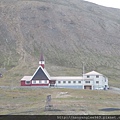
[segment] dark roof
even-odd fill
[[[34,75],[32,79],[33,80],[49,80],[49,79],[41,67],[39,67],[39,68]]]

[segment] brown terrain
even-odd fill
[[[119,83],[120,57],[120,33],[120,10],[118,9],[108,8],[96,5],[85,1],[79,0],[33,0],[12,0],[10,1],[4,0],[0,2],[0,66],[0,70],[3,74],[5,71],[5,76],[11,79],[21,78],[24,74],[24,72],[21,72],[30,68],[26,74],[31,74],[36,69],[37,65],[41,51],[44,51],[45,56],[48,69],[52,75],[62,74],[77,75],[82,74],[82,62],[85,61],[85,68],[86,72],[93,70],[95,70],[108,76],[110,81],[110,84],[119,87]],[[59,73],[55,72],[58,67]],[[65,72],[67,68],[69,72]],[[79,70],[79,72],[73,72]],[[16,71],[20,71],[17,74]],[[10,77],[12,73],[12,78]],[[18,80],[15,84],[17,84]],[[6,72],[9,71],[7,74]]]
[[[27,70],[26,74],[32,74],[35,70],[38,64],[39,58],[41,51],[44,51],[44,55],[46,59],[46,66],[51,75],[60,75],[58,74],[67,75],[81,75],[82,71],[82,63],[84,60],[86,73],[87,72],[94,70],[106,75],[109,79],[111,85],[119,87],[120,83],[119,81],[120,71],[119,73],[120,67],[120,33],[120,10],[118,9],[108,8],[96,5],[85,1],[79,0],[33,0],[13,0],[9,1],[5,0],[0,1],[0,72],[5,73],[4,77],[9,78],[8,83],[12,79],[16,80],[15,84],[19,85],[19,79],[23,76],[25,71]],[[55,70],[58,69],[58,72]]]
[[[0,114],[38,114],[42,115],[61,114],[80,114],[84,115],[93,114],[120,114],[120,96],[119,92],[120,84],[120,36],[120,10],[101,6],[84,1],[80,0],[2,0],[0,3],[0,72],[3,76],[0,80]],[[108,77],[109,81],[110,90],[106,91],[99,91],[60,89],[52,89],[30,88],[20,88],[20,79],[25,75],[32,75],[37,68],[40,55],[43,51],[45,57],[46,63],[46,68],[51,76],[60,75],[82,75],[82,61],[85,65],[85,73],[94,70],[100,72]],[[51,93],[54,107],[54,111],[44,111],[46,96]]]

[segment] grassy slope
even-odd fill
[[[119,114],[120,109],[119,111],[120,106],[119,102],[120,98],[120,95],[118,94],[113,93],[109,91],[99,91],[83,90],[63,89],[53,89],[27,88],[16,88],[12,89],[8,88],[5,88],[1,89],[0,87],[0,91],[1,97],[0,102],[1,106],[0,107],[1,111],[0,114],[5,115],[51,115],[96,115],[112,115]],[[46,98],[47,95],[52,95],[52,103],[54,107],[54,111],[44,111]],[[109,109],[109,108],[116,109],[116,110],[107,111],[101,110],[107,108]]]
[[[25,75],[32,75],[38,66],[39,56],[41,49],[44,49],[44,52],[46,60],[46,68],[51,76],[62,75],[82,75],[82,62],[85,61],[85,68],[86,72],[91,70],[95,70],[108,76],[110,85],[118,87],[120,86],[119,78],[120,74],[119,72],[120,68],[120,53],[119,42],[120,34],[119,36],[120,23],[119,10],[115,9],[108,8],[102,7],[86,2],[82,2],[79,0],[59,0],[35,0],[37,1],[29,0],[19,0],[19,2],[14,2],[0,2],[0,17],[1,15],[0,24],[0,72],[4,73],[2,78],[0,78],[0,86],[10,86],[10,88],[0,88],[0,114],[35,114],[40,115],[63,114],[86,114],[120,114],[117,110],[108,112],[100,111],[100,109],[107,108],[120,108],[120,103],[119,105],[120,98],[119,94],[115,94],[109,91],[97,91],[81,90],[59,89],[51,89],[17,88],[13,89],[14,86],[20,86],[20,79]],[[45,102],[46,96],[51,93],[54,107],[57,111],[44,111]],[[68,94],[63,95],[59,94],[62,92],[68,92]]]
[[[19,85],[19,80],[25,75],[30,75],[34,72],[37,67],[38,62],[41,49],[43,50],[46,58],[47,67],[48,71],[51,75],[81,75],[82,71],[82,62],[85,61],[85,71],[88,72],[92,70],[95,70],[106,75],[109,79],[110,85],[118,87],[120,86],[119,78],[120,74],[119,72],[120,68],[120,50],[119,46],[120,44],[119,40],[120,36],[119,34],[120,24],[120,18],[118,15],[120,12],[120,10],[108,8],[103,7],[92,4],[78,0],[73,1],[61,0],[62,1],[54,0],[51,1],[47,0],[38,0],[34,1],[28,0],[15,1],[5,2],[0,2],[1,15],[0,24],[0,30],[1,34],[0,39],[0,72],[4,73],[1,84],[5,85],[10,85],[11,81],[14,80],[13,85]]]

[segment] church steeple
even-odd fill
[[[43,69],[45,66],[45,62],[43,54],[43,52],[40,56],[39,65],[42,66]]]

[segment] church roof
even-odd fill
[[[42,66],[39,66],[33,75],[31,79],[34,80],[49,80],[50,79],[50,75],[48,73],[45,68],[43,70]]]

